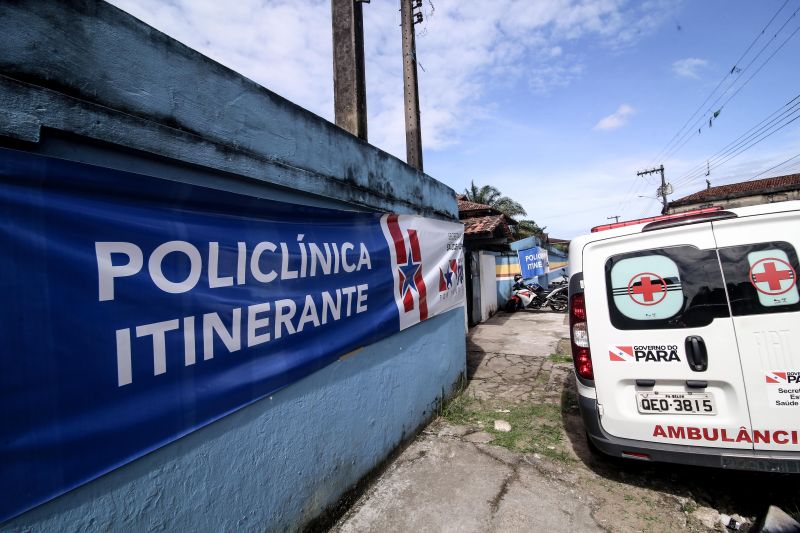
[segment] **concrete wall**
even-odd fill
[[[39,140],[45,127],[161,155],[207,168],[233,173],[245,179],[335,198],[364,207],[458,219],[453,190],[409,167],[399,160],[363,142],[326,121],[190,49],[101,0],[40,1],[0,2],[0,134],[32,142]]]
[[[291,531],[314,518],[377,464],[436,410],[436,401],[464,370],[464,337],[463,310],[457,309],[441,316],[435,317],[330,366],[269,398],[239,411],[176,442],[1,526],[1,530],[64,531]]]
[[[514,251],[510,253],[499,254],[496,258],[496,294],[497,302],[500,307],[504,306],[511,294],[514,275],[520,273],[519,258],[516,251],[536,246],[542,246],[541,241],[535,237],[530,237],[510,244]],[[546,288],[551,282],[560,280],[562,275],[562,268],[567,268],[569,255],[551,246],[547,247],[550,271],[547,275],[537,276],[535,281]]]
[[[453,190],[106,4],[94,1],[47,2],[32,0],[0,3],[0,145],[272,199],[318,206],[411,213],[456,220],[457,214]],[[364,349],[259,402],[0,526],[2,530],[111,531],[149,530],[250,531],[299,529],[329,507],[431,416],[442,396],[448,393],[465,370],[464,315],[459,308]]]
[[[480,286],[481,294],[480,298],[481,306],[481,320],[485,321],[497,312],[498,306],[495,272],[495,254],[491,252],[480,251],[480,263],[481,277]]]

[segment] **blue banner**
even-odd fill
[[[145,176],[0,149],[0,291],[2,298],[0,372],[2,419],[0,430],[0,522],[86,482],[307,376],[347,353],[400,331],[402,311],[417,322],[461,303],[454,287],[436,291],[442,270],[451,260],[446,249],[436,258],[427,251],[441,228],[443,243],[459,251],[463,228],[456,224],[418,219],[434,225],[427,233],[404,229],[418,218],[312,208],[274,202]],[[396,256],[410,246],[401,269]],[[409,272],[417,276],[409,281],[397,277]],[[435,298],[450,303],[436,308]]]
[[[521,269],[521,275],[526,279],[546,274],[549,270],[548,253],[546,249],[534,246],[530,248],[518,251],[518,255]]]

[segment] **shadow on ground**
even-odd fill
[[[588,444],[577,404],[577,396],[574,377],[570,374],[564,378],[561,406],[563,425],[573,451],[584,465],[599,476],[608,480],[644,488],[689,499],[702,506],[710,507],[728,515],[737,514],[744,516],[762,516],[770,505],[777,505],[789,513],[797,514],[800,509],[799,476],[790,474],[776,474],[657,463],[648,463],[611,457],[603,454]]]

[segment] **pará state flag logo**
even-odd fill
[[[765,374],[766,383],[771,384],[794,385],[800,383],[800,371],[787,371],[767,371]]]
[[[463,261],[451,259],[444,268],[440,267],[439,270],[439,292],[442,293],[458,287],[462,285],[464,280],[464,274]]]
[[[462,247],[463,241],[463,224],[433,220],[415,216],[390,214],[381,217],[381,225],[390,250],[394,283],[394,295],[399,314],[401,330],[438,314],[463,305],[464,268]]]
[[[622,362],[635,362],[636,360],[634,355],[634,351],[632,346],[615,346],[609,346],[609,357],[611,361]]]

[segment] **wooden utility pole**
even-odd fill
[[[335,124],[362,139],[367,141],[367,112],[365,78],[362,3],[370,0],[331,0],[333,33],[333,60]]]
[[[667,199],[667,195],[672,193],[672,185],[665,182],[664,168],[663,164],[658,167],[648,170],[637,172],[637,176],[644,176],[653,173],[660,172],[661,182],[661,186],[657,190],[657,195],[662,197],[662,213],[666,215],[668,202]]]
[[[414,25],[422,20],[422,13],[414,13],[414,9],[421,7],[421,0],[400,0],[401,6],[402,49],[403,57],[405,118],[407,150],[407,163],[422,172],[423,166],[417,73],[417,68]]]

